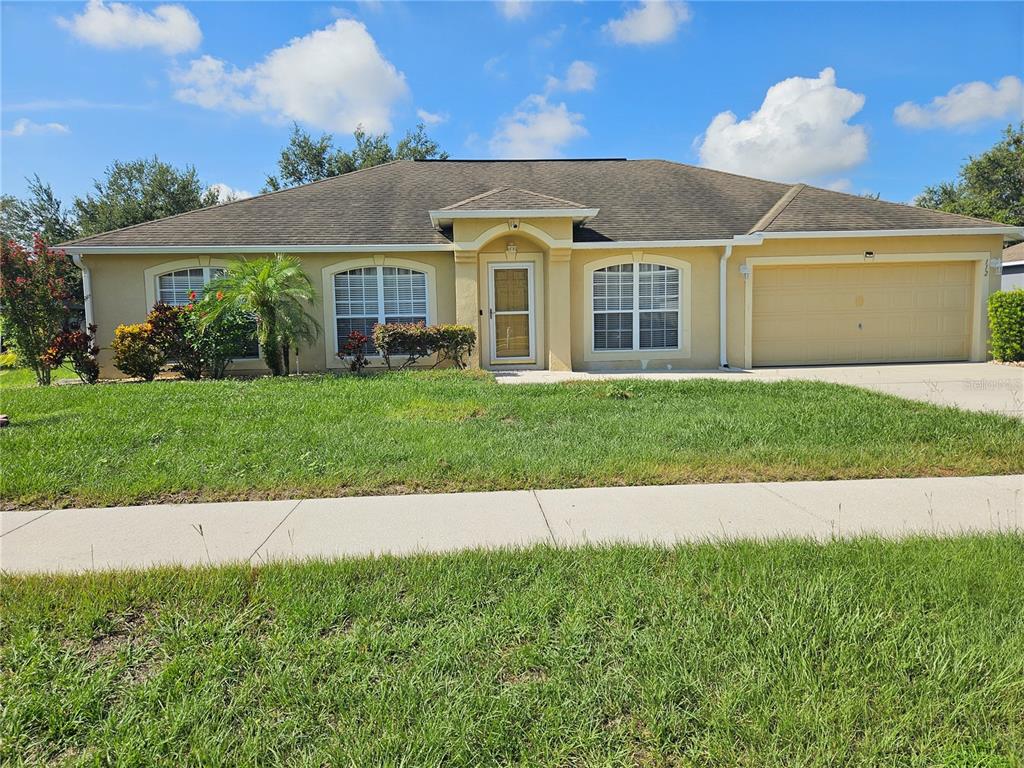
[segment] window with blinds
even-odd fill
[[[339,349],[352,331],[359,331],[371,338],[373,326],[379,323],[404,323],[427,322],[427,275],[423,272],[403,267],[373,266],[349,270],[334,274],[334,293],[337,342]],[[375,351],[371,341],[368,351]]]
[[[624,263],[595,270],[593,274],[593,347],[595,351],[665,350],[679,348],[680,311],[680,273],[678,269],[658,264],[642,263]]]

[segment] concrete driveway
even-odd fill
[[[641,378],[659,380],[682,380],[698,378],[713,378],[734,381],[816,380],[859,386],[910,399],[971,410],[999,413],[1024,419],[1024,368],[990,363],[928,363],[883,365],[773,368],[760,368],[751,370],[674,372],[644,372],[640,371],[593,373],[580,372],[518,371],[500,372],[496,374],[498,381],[505,383],[533,383],[575,380],[607,380],[629,378]]]

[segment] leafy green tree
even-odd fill
[[[1004,132],[1003,139],[990,149],[976,157],[971,157],[960,169],[957,180],[927,187],[914,202],[919,206],[997,221],[1016,226],[1024,226],[1024,121],[1016,127],[1009,125]]]
[[[12,195],[0,195],[0,232],[4,240],[13,240],[27,246],[32,244],[34,235],[39,234],[46,243],[60,243],[75,238],[79,232],[71,211],[65,208],[55,194],[50,184],[43,182],[37,174],[27,180],[29,193],[26,198],[20,199]]]
[[[314,138],[295,123],[293,126],[288,145],[282,149],[278,162],[278,173],[267,177],[263,191],[268,192],[320,180],[401,159],[447,159],[448,154],[440,149],[439,145],[427,135],[425,125],[421,123],[408,132],[393,149],[387,134],[369,134],[357,127],[353,135],[355,145],[351,152],[335,147],[333,135],[326,133]]]
[[[115,161],[106,169],[104,180],[94,180],[95,193],[74,200],[82,235],[91,235],[213,205],[219,201],[215,189],[204,189],[193,166],[187,166],[181,171],[155,157],[127,162]]]
[[[256,318],[258,340],[265,360],[273,375],[288,375],[288,350],[302,342],[314,343],[319,334],[319,324],[304,308],[316,300],[316,291],[297,258],[285,254],[255,259],[237,259],[230,264],[224,276],[214,279],[206,286],[204,295],[221,296],[217,302],[204,305],[205,313],[200,321],[201,327],[215,323],[224,312],[237,311]]]

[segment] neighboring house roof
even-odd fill
[[[585,209],[585,205],[555,197],[513,187],[501,187],[466,199],[443,208],[446,211],[471,210],[505,210],[509,209],[530,210],[565,209]]]
[[[293,188],[223,204],[76,240],[66,245],[101,247],[276,246],[450,244],[449,234],[432,226],[428,211],[476,205],[502,210],[513,200],[526,205],[577,206],[596,209],[600,212],[575,229],[574,242],[697,240],[725,239],[751,232],[789,232],[992,227],[995,223],[906,205],[885,202],[812,187],[771,182],[662,160],[583,160],[469,161],[397,161]]]
[[[1019,262],[1024,261],[1024,241],[1020,242],[1005,248],[1002,253],[1002,260],[1004,264],[1012,262]]]

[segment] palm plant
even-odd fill
[[[210,281],[204,290],[207,297],[215,296],[220,300],[211,302],[211,311],[205,315],[203,323],[208,324],[230,308],[236,308],[255,317],[257,325],[257,337],[264,359],[274,376],[286,375],[288,371],[288,351],[302,342],[312,343],[319,335],[319,326],[315,319],[307,313],[305,307],[316,300],[316,292],[311,281],[302,268],[299,260],[291,256],[278,254],[271,257],[248,259],[240,258],[231,263],[223,276]]]

